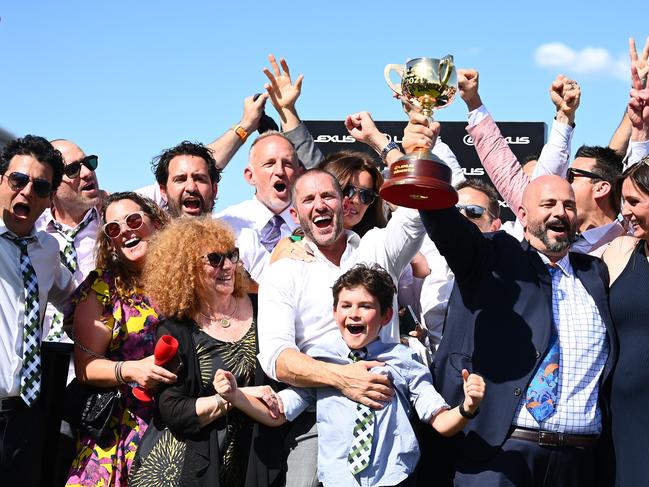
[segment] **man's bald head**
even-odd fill
[[[521,205],[518,211],[518,217],[522,223],[525,231],[525,238],[529,240],[533,247],[545,254],[552,260],[556,261],[567,253],[576,231],[577,217],[575,198],[572,188],[566,180],[557,176],[547,175],[532,180],[523,193]]]

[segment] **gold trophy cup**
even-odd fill
[[[381,197],[391,203],[401,206],[420,209],[434,209],[454,207],[458,200],[457,193],[451,184],[452,171],[443,161],[433,154],[429,148],[418,147],[411,153],[404,156],[390,166],[387,178],[380,191]],[[384,70],[385,79],[392,90],[427,117],[432,123],[434,110],[444,107],[451,103],[457,91],[457,76],[452,56],[448,55],[441,59],[425,58],[412,59],[405,65],[388,64]],[[401,76],[401,86],[394,85],[389,76],[393,70]]]

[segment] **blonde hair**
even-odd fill
[[[191,318],[200,310],[200,302],[206,297],[206,290],[201,277],[203,272],[202,256],[210,252],[220,252],[225,253],[235,248],[235,239],[233,233],[226,224],[209,216],[192,218],[182,217],[171,221],[164,230],[158,233],[150,243],[142,280],[145,293],[153,302],[162,315],[179,319]],[[237,265],[235,271],[235,282],[233,296],[243,296],[249,284],[242,266]]]

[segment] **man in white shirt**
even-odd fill
[[[39,480],[43,433],[43,413],[40,400],[41,386],[41,358],[40,354],[41,328],[48,299],[61,307],[75,288],[72,275],[59,260],[59,248],[56,240],[45,232],[35,232],[34,222],[50,204],[52,195],[61,183],[63,171],[63,163],[60,153],[43,137],[27,136],[13,141],[5,147],[0,160],[0,324],[0,398],[0,429],[3,433],[0,443],[0,476],[7,485],[39,485]]]
[[[375,408],[381,408],[381,402],[390,399],[392,392],[388,379],[380,374],[373,374],[367,371],[377,362],[363,362],[342,366],[325,363],[307,356],[305,352],[314,345],[330,338],[338,332],[332,316],[333,300],[330,287],[338,276],[359,262],[377,263],[386,269],[396,283],[404,267],[408,265],[420,247],[424,234],[422,224],[417,211],[402,208],[395,212],[386,228],[370,230],[363,238],[352,232],[343,230],[343,195],[337,180],[330,174],[318,169],[308,171],[296,179],[293,190],[293,207],[290,212],[305,232],[305,243],[315,256],[311,262],[289,259],[281,259],[268,267],[260,283],[259,298],[259,361],[265,372],[271,377],[298,387],[334,386],[349,398]],[[308,415],[294,424],[294,430],[303,428],[306,434],[296,437],[297,446],[288,457],[287,485],[311,485],[316,468],[317,434],[314,429],[314,415]],[[381,338],[386,344],[398,341],[398,323],[394,320],[383,328]]]

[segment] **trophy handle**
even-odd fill
[[[439,65],[440,63],[440,73],[441,71],[441,65],[445,65],[446,68],[443,77],[440,77],[440,82],[444,85],[448,84],[448,82],[452,74],[452,70],[454,66],[452,56],[446,56],[440,60]]]
[[[401,79],[403,75],[404,66],[399,64],[389,64],[385,66],[384,72],[384,76],[386,81],[388,85],[394,92],[400,96],[402,96],[402,91],[400,86],[394,85],[390,79],[390,75],[391,71],[396,71]]]

